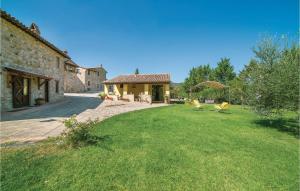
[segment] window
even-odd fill
[[[90,70],[88,70],[88,75],[90,75]]]
[[[136,88],[136,84],[132,84],[132,88]]]
[[[100,76],[100,72],[97,72],[97,75]]]
[[[113,85],[109,85],[109,92],[114,92],[114,86]]]
[[[123,88],[123,84],[120,84],[120,88]]]
[[[88,86],[90,86],[90,81],[88,81]]]
[[[57,68],[60,68],[60,58],[58,57],[56,57],[57,63]]]
[[[104,91],[104,85],[102,84],[99,85],[99,90],[102,91]]]
[[[55,85],[56,93],[59,93],[59,81],[55,81]]]

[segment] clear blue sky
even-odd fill
[[[192,67],[210,63],[213,67],[221,57],[229,57],[237,72],[241,70],[253,55],[252,48],[263,34],[287,34],[293,36],[297,35],[299,30],[298,12],[299,6],[297,0],[229,0],[225,1],[201,0],[2,0],[2,8],[28,26],[34,21],[40,28],[42,36],[63,50],[67,49],[70,55],[76,63],[86,67],[92,67],[102,64],[108,70],[108,78],[121,74],[133,73],[136,67],[143,73],[170,73],[173,81],[180,82],[184,80]]]

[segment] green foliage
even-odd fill
[[[198,92],[193,94],[195,98],[199,98],[201,102],[204,102],[206,98],[207,99],[213,99],[217,102],[220,102],[225,101],[224,97],[226,97],[226,92],[223,90],[218,90],[211,88],[203,88],[202,90]]]
[[[227,85],[230,80],[234,79],[235,75],[233,67],[230,62],[230,59],[226,58],[222,58],[215,69],[212,68],[208,65],[201,66],[194,68],[190,70],[188,78],[186,78],[184,83],[183,85],[185,93],[189,93],[192,87],[202,82],[210,80],[210,81],[215,80]],[[201,91],[195,90],[194,92],[190,93],[192,99],[196,99],[198,98],[202,100],[203,101],[206,99],[213,99],[217,101],[217,102],[228,101],[228,91],[224,90],[216,90],[209,88],[202,87]]]
[[[171,84],[170,89],[170,97],[173,98],[184,98],[188,96],[188,94],[186,93],[182,84],[174,85]]]
[[[139,74],[139,69],[137,67],[135,70],[135,74]]]
[[[275,114],[280,114],[285,110],[289,110],[298,111],[299,101],[299,57],[300,53],[299,46],[295,44],[289,46],[280,40],[268,37],[261,41],[254,50],[256,57],[256,64],[249,65],[241,75],[245,81],[247,98],[247,103],[253,107],[258,113],[269,116]]]
[[[211,80],[213,80],[213,69],[208,65],[202,65],[195,68],[194,67],[190,70],[189,75],[185,80],[183,85],[185,92],[189,92],[191,87],[192,87],[204,81]]]
[[[100,92],[99,95],[100,98],[101,96],[101,99],[104,99],[106,95],[104,92]]]
[[[230,94],[230,103],[235,104],[243,104],[243,102],[245,95],[244,84],[240,77],[235,77],[233,80],[229,81],[228,86],[229,84],[230,90],[229,88]]]
[[[63,137],[66,144],[72,147],[78,147],[87,145],[92,144],[96,144],[98,141],[97,137],[93,136],[90,132],[91,130],[95,125],[98,121],[93,121],[89,120],[86,122],[78,122],[76,119],[76,115],[74,115],[68,119],[64,121],[64,125],[65,125],[67,129],[62,133]]]
[[[234,72],[234,67],[231,65],[230,60],[229,58],[221,58],[221,60],[216,64],[218,64],[216,68],[214,70],[214,76],[215,80],[223,84],[227,84],[230,80],[233,80],[236,75]]]

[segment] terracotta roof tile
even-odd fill
[[[103,83],[107,84],[122,83],[169,83],[170,81],[170,75],[168,74],[133,74],[131,75],[121,75],[109,80],[104,81]]]
[[[0,13],[1,17],[2,18],[13,24],[22,30],[38,40],[43,43],[47,46],[52,49],[66,58],[70,58],[69,56],[55,46],[51,43],[49,42],[39,35],[31,30],[18,20],[14,17],[11,16],[11,15],[0,9]]]

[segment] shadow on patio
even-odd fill
[[[55,103],[43,105],[44,106],[34,107],[25,110],[13,112],[5,112],[1,113],[1,121],[12,121],[16,120],[35,119],[42,119],[46,118],[49,120],[48,118],[65,117],[70,117],[70,116],[75,114],[77,115],[83,112],[88,109],[94,109],[99,106],[102,102],[98,97],[78,96],[70,96],[66,95],[63,101]],[[43,122],[45,121],[40,121]]]

